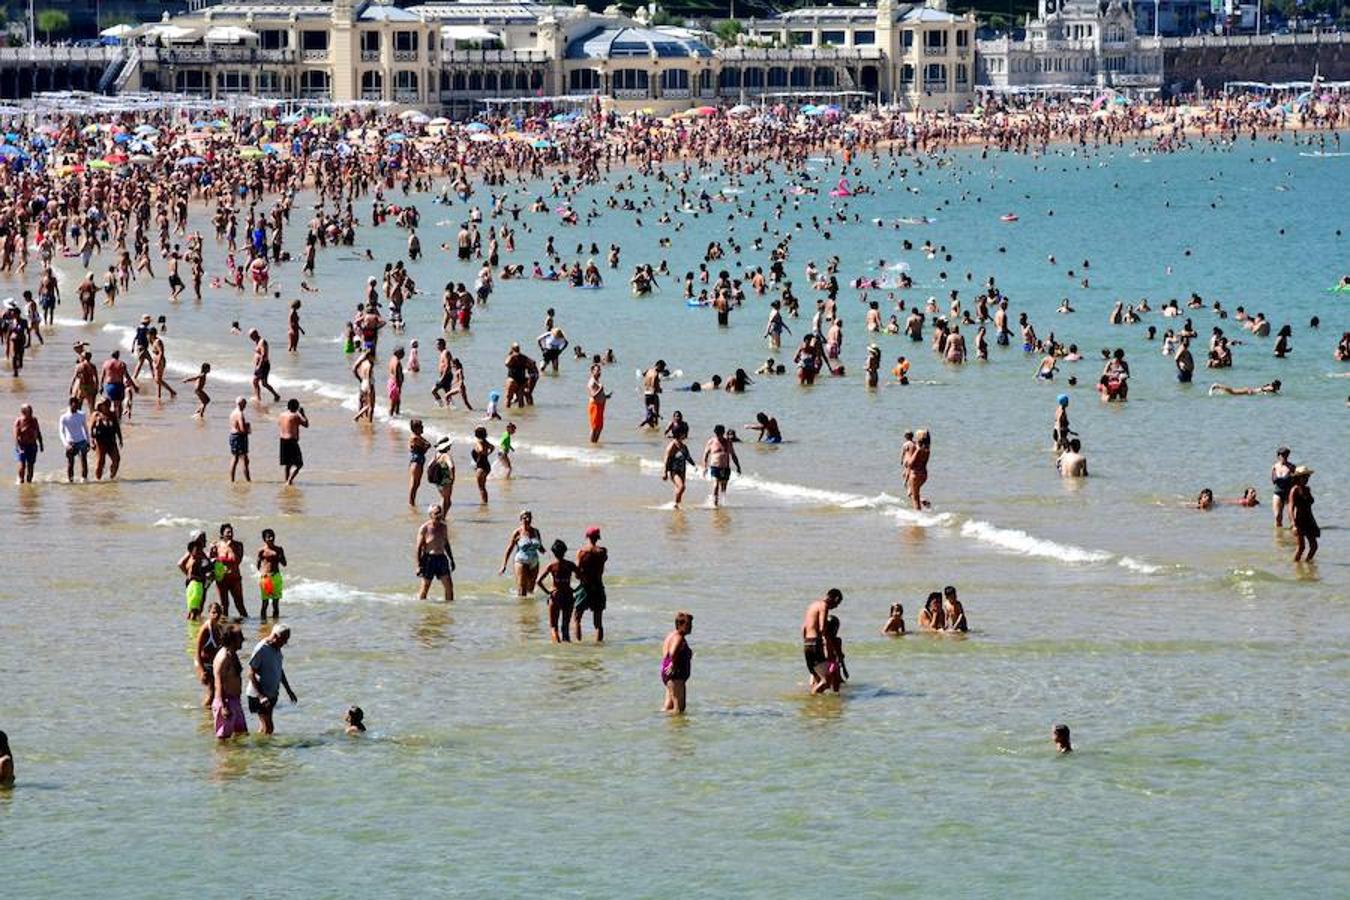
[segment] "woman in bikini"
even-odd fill
[[[215,577],[220,601],[223,607],[228,610],[231,597],[241,618],[248,618],[243,598],[242,585],[241,563],[244,553],[244,545],[239,541],[235,540],[233,528],[228,522],[219,527],[219,540],[213,544],[208,554],[215,567]]]
[[[575,603],[575,589],[572,582],[577,575],[577,565],[566,558],[567,546],[562,540],[554,540],[551,550],[555,558],[539,576],[538,582],[549,594],[548,604],[551,639],[553,643],[570,642],[568,625],[571,620]]]
[[[213,664],[217,651],[221,648],[224,630],[221,622],[223,615],[223,607],[217,600],[209,604],[207,620],[200,628],[196,637],[195,654],[195,663],[196,673],[205,690],[202,706],[209,709],[214,699],[214,687]]]

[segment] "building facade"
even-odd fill
[[[978,42],[978,78],[980,87],[995,91],[1041,91],[1049,93],[1062,90],[1109,88],[1137,91],[1157,90],[1163,83],[1163,53],[1158,39],[1138,35],[1131,11],[1117,0],[1039,0],[1038,17],[1027,23],[1025,40],[1015,41],[1008,37]]]
[[[915,107],[967,108],[973,103],[975,78],[975,19],[946,12],[944,0],[916,4],[878,0],[875,6],[799,9],[768,20],[749,20],[738,44],[714,51],[710,36],[681,28],[652,27],[645,8],[630,16],[613,6],[597,14],[586,7],[545,6],[527,2],[464,0],[403,7],[367,0],[227,0],[163,20],[139,33],[113,86],[117,90],[160,90],[215,97],[237,94],[337,101],[386,101],[464,115],[489,98],[598,95],[620,109],[650,108],[664,113],[717,101],[754,102],[775,95],[851,93],[860,98]]]

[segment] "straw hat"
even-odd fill
[[[1294,477],[1306,477],[1314,474],[1314,470],[1306,466],[1301,465],[1296,467],[1292,473]]]

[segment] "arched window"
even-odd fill
[[[771,88],[780,88],[788,86],[788,71],[782,67],[775,66],[768,69],[767,78],[767,85]]]
[[[835,73],[833,69],[826,67],[816,68],[814,75],[814,87],[833,87],[835,84]]]
[[[790,86],[795,87],[809,87],[811,83],[811,70],[806,67],[799,66],[792,68],[790,75]]]
[[[362,72],[361,79],[361,100],[383,100],[383,84],[382,73],[376,70]]]

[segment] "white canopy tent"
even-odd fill
[[[162,23],[151,26],[142,35],[148,41],[181,42],[194,39],[198,33],[196,29],[167,23]]]
[[[205,41],[209,43],[237,43],[259,39],[259,33],[239,26],[227,25],[225,26],[215,26],[207,30],[204,37]]]
[[[480,25],[448,25],[441,28],[441,34],[443,41],[501,41],[501,35]]]
[[[104,29],[99,32],[100,36],[118,39],[124,39],[133,35],[141,31],[138,27],[124,23],[120,23]]]

